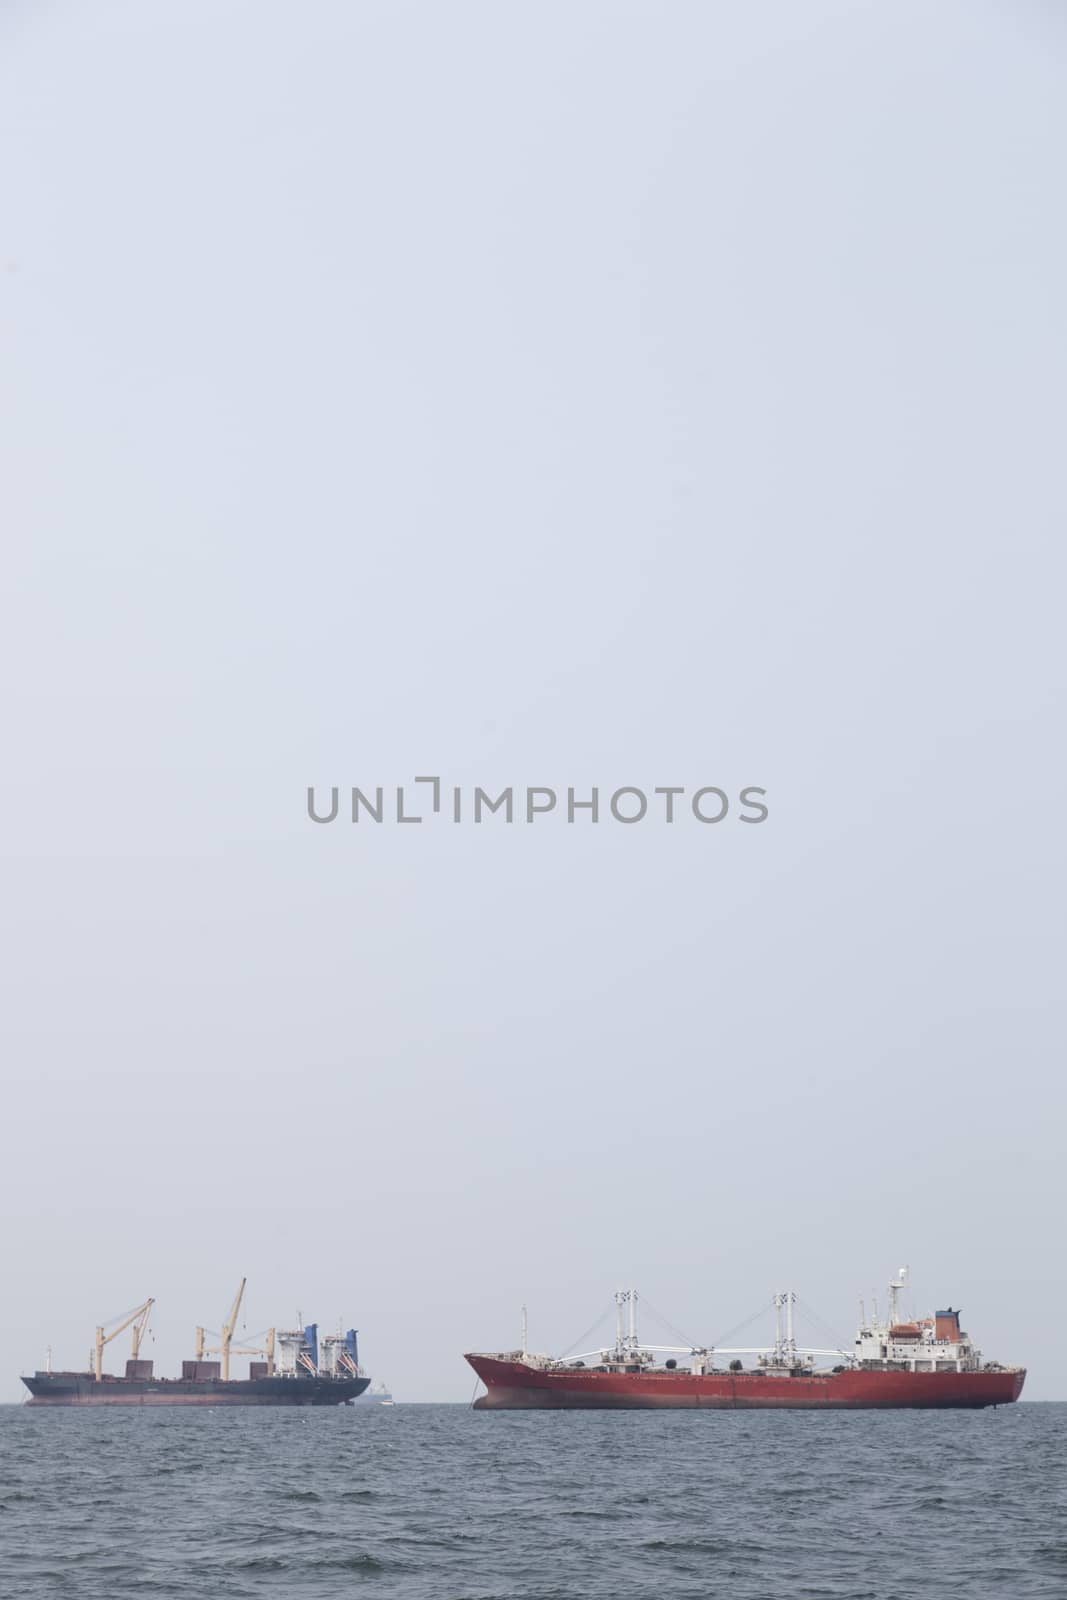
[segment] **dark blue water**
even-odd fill
[[[1067,1597],[1067,1406],[1031,1404],[982,1413],[839,1414],[475,1413],[460,1407],[403,1407],[371,1411],[47,1411],[0,1407],[0,1593],[12,1599],[162,1596],[326,1600],[355,1595],[426,1600],[705,1600],[818,1600]]]

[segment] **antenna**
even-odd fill
[[[888,1316],[889,1324],[894,1325],[899,1319],[898,1304],[900,1292],[906,1287],[909,1268],[905,1265],[900,1268],[896,1278],[890,1282],[888,1287],[889,1299],[889,1311]]]

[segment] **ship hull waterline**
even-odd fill
[[[105,1378],[98,1381],[90,1374],[39,1374],[22,1380],[32,1395],[26,1404],[31,1407],[108,1406],[270,1406],[297,1407],[339,1405],[362,1394],[371,1381],[368,1377],[341,1379],[316,1377],[298,1378],[268,1377],[238,1380],[157,1379],[153,1380]]]
[[[475,1401],[475,1409],[845,1409],[975,1409],[1012,1403],[1019,1398],[1026,1375],[1023,1369],[935,1372],[848,1370],[838,1373],[775,1375],[756,1372],[697,1374],[657,1370],[631,1373],[590,1369],[533,1369],[517,1362],[469,1353],[466,1359],[486,1387],[486,1393]]]

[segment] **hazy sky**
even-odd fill
[[[715,1338],[786,1286],[849,1338],[857,1300],[909,1261],[919,1310],[952,1303],[989,1355],[1030,1365],[1029,1398],[1064,1398],[1064,510],[1067,26],[1052,3],[666,3],[9,3],[0,12],[4,757],[0,1400],[20,1399],[19,1370],[84,1363],[95,1323],[155,1295],[157,1368],[170,1373],[249,1276],[247,1332],[295,1318],[356,1322],[367,1367],[405,1399],[468,1399],[463,1349],[513,1346],[524,1299],[535,1348],[568,1346],[626,1281],[696,1337]],[[312,825],[305,787],[396,785],[422,773],[468,787],[765,786],[771,815],[763,826],[598,822]]]

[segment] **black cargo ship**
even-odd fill
[[[317,1323],[286,1331],[266,1330],[264,1348],[234,1349],[233,1341],[245,1287],[243,1279],[215,1349],[205,1349],[205,1328],[196,1328],[196,1359],[183,1361],[181,1378],[156,1378],[152,1361],[139,1358],[154,1300],[149,1299],[107,1330],[99,1325],[88,1371],[38,1371],[22,1380],[30,1392],[30,1406],[132,1405],[271,1406],[336,1406],[359,1397],[371,1382],[359,1365],[356,1329],[319,1338]],[[104,1346],[128,1328],[132,1328],[132,1355],[121,1378],[103,1372]],[[260,1358],[251,1361],[247,1378],[230,1378],[230,1357],[238,1355]],[[217,1353],[222,1360],[204,1359]]]

